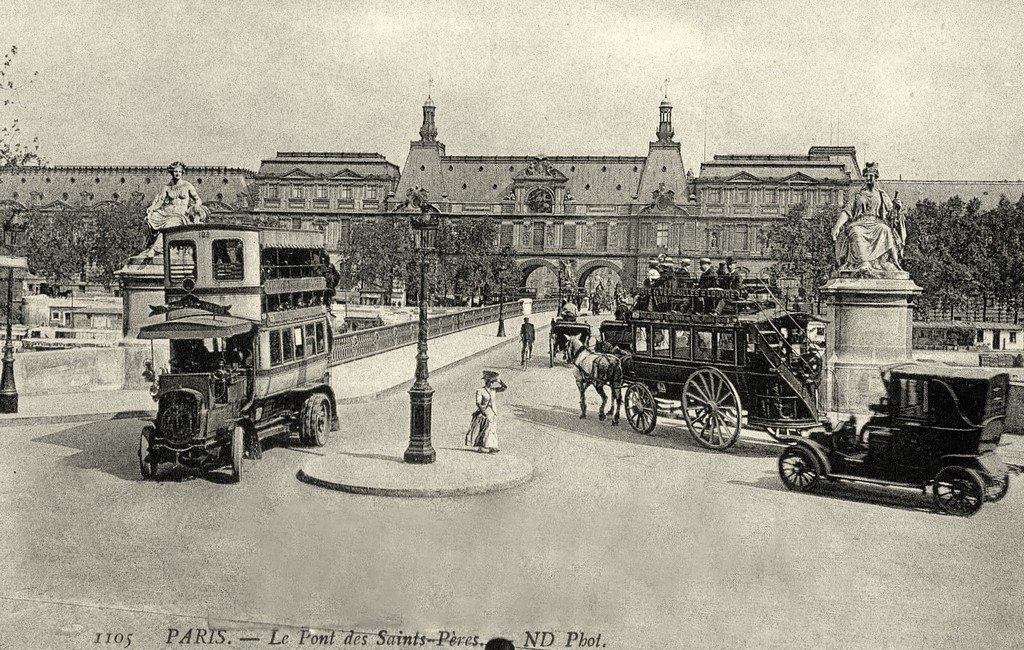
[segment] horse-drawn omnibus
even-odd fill
[[[556,356],[561,355],[565,361],[570,361],[567,357],[567,336],[579,335],[585,345],[589,341],[591,334],[591,326],[583,320],[578,320],[583,292],[577,288],[559,287],[558,293],[558,313],[551,321],[549,333],[549,368],[554,366]]]
[[[329,361],[332,338],[323,232],[282,230],[230,225],[195,224],[168,229],[164,234],[164,270],[165,304],[152,307],[154,314],[164,314],[164,320],[141,328],[139,338],[170,340],[170,369],[159,376],[155,387],[158,410],[155,420],[142,430],[139,449],[140,472],[148,479],[156,475],[160,463],[174,463],[202,470],[230,465],[234,480],[241,478],[243,456],[259,458],[262,438],[296,433],[304,444],[322,446],[337,423],[335,398],[330,384]]]
[[[636,431],[647,434],[654,430],[659,417],[683,419],[696,442],[711,449],[726,449],[735,443],[744,424],[764,429],[780,441],[820,425],[823,414],[818,405],[818,385],[821,377],[824,343],[815,334],[821,321],[810,314],[783,310],[764,286],[744,285],[738,289],[682,287],[641,289],[627,320],[603,323],[602,332],[628,341],[628,353],[623,369],[623,379],[627,387],[624,399],[627,420]]]

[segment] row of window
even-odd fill
[[[292,326],[271,330],[269,334],[269,350],[270,362],[272,367],[309,357],[326,352],[326,335],[323,321],[318,323]]]
[[[306,186],[300,185],[285,186],[288,190],[288,198],[293,199],[303,199],[309,196],[315,199],[329,199],[329,185],[322,185]],[[342,200],[352,200],[354,185],[341,185],[338,192],[338,197]],[[364,198],[372,200],[378,198],[379,187],[375,185],[362,186]],[[265,185],[265,198],[280,198],[281,185]]]
[[[783,190],[772,188],[757,189],[748,187],[737,187],[731,189],[732,195],[732,203],[743,204],[751,203],[757,198],[760,191],[760,204],[769,204],[787,203],[796,204],[803,203],[814,204],[832,204],[846,200],[847,192],[836,189],[819,190],[799,188]],[[702,191],[706,203],[722,203],[723,190],[719,188],[710,188]]]
[[[318,249],[292,248],[263,248],[261,252],[261,281],[269,279],[318,277],[323,274],[322,251]],[[212,246],[214,280],[241,281],[244,275],[244,246],[241,239],[213,239]],[[180,282],[186,278],[197,279],[196,244],[187,240],[177,240],[168,247],[168,263],[171,281],[175,283]]]
[[[734,331],[677,328],[662,326],[636,325],[634,333],[634,352],[639,355],[701,361],[715,361],[729,363],[736,363],[736,340]]]

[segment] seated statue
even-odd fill
[[[146,249],[143,254],[149,258],[154,257],[162,241],[162,231],[172,227],[192,223],[206,214],[202,205],[202,201],[193,185],[182,179],[186,168],[182,162],[174,162],[167,168],[172,178],[159,192],[147,210],[146,220],[149,231]]]
[[[877,163],[868,163],[863,172],[865,185],[853,195],[842,211],[831,233],[835,246],[836,256],[840,272],[846,271],[875,277],[882,272],[903,272],[900,264],[906,236],[906,232],[901,213],[902,206],[898,198],[891,199],[886,192],[877,186],[879,172]]]

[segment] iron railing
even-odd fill
[[[360,330],[335,336],[331,356],[331,365],[341,364],[415,343],[418,339],[418,320],[404,323]],[[487,306],[428,318],[428,338],[434,338],[498,321],[500,304]],[[505,318],[513,318],[522,315],[522,302],[506,302],[503,307]],[[533,300],[533,313],[553,311],[557,304],[557,300]]]

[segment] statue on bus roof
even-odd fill
[[[902,273],[901,260],[906,238],[906,228],[898,193],[891,199],[877,184],[879,172],[877,163],[868,163],[863,171],[865,185],[854,193],[842,211],[831,233],[835,244],[836,256],[840,273],[853,273],[870,277],[880,277],[894,273]]]
[[[206,213],[203,203],[194,186],[183,178],[186,168],[182,162],[176,161],[168,167],[171,179],[159,192],[147,210],[146,222],[149,230],[147,243],[143,255],[148,258],[153,258],[162,242],[162,231],[168,228],[204,220]]]

